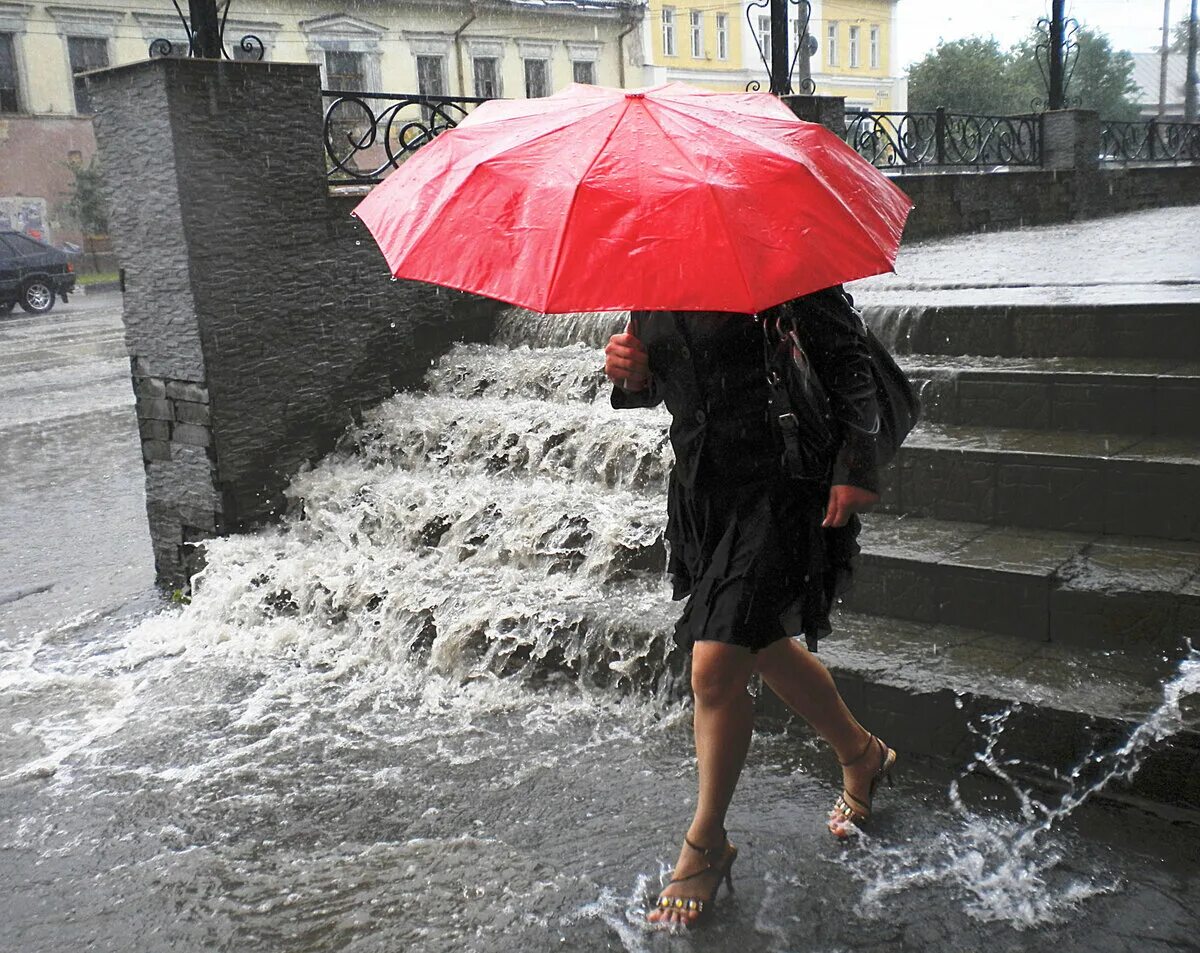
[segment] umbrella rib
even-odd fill
[[[630,107],[632,100],[626,98],[624,108],[616,118],[608,133],[585,170],[576,183],[569,205],[563,219],[550,278],[547,284],[544,305],[548,304],[553,296],[554,287],[559,275],[570,220],[578,198],[580,188],[612,139],[619,125]]]
[[[830,187],[821,173],[803,160],[803,154],[789,145],[785,146],[791,154],[785,154],[774,141],[767,144],[743,134],[734,127],[726,127],[725,131],[730,135],[749,143],[764,151],[789,159],[807,171],[821,186],[847,213],[854,215],[837,190]],[[867,236],[877,251],[886,257],[888,253],[879,243],[872,232],[867,232]],[[690,119],[695,118],[683,110],[676,107],[675,111]],[[654,100],[664,106],[670,101]],[[819,143],[821,149],[825,149],[825,143]]]
[[[724,212],[716,198],[712,185],[703,175],[703,171],[674,141],[666,132],[648,107],[645,111],[650,119],[660,131],[666,141],[670,143],[677,153],[699,173],[710,195],[713,204],[725,227],[725,232],[730,241],[730,249],[739,274],[742,279],[747,296],[747,301],[754,301],[754,294],[732,239],[732,233],[727,219]]]

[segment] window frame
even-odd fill
[[[21,64],[18,49],[17,38],[20,34],[17,30],[0,29],[0,41],[7,41],[12,75],[12,87],[2,87],[11,91],[11,108],[4,108],[4,98],[0,96],[0,115],[18,115],[24,113],[24,101]]]
[[[871,69],[879,69],[881,65],[880,45],[881,35],[881,27],[877,24],[872,24],[869,28],[869,64]]]
[[[550,95],[552,91],[552,83],[550,75],[550,59],[538,56],[523,56],[522,60],[523,66],[525,99],[542,98]],[[544,89],[539,96],[532,95],[530,91],[530,68],[531,64],[541,64]]]
[[[695,9],[689,11],[689,34],[691,55],[693,59],[704,59],[703,12]]]
[[[81,74],[96,69],[104,69],[111,65],[111,46],[107,37],[88,34],[71,34],[64,37],[67,46],[68,66],[71,74],[74,106],[77,115],[92,115],[94,111],[91,107],[90,96],[87,91],[85,82],[79,78]],[[73,51],[83,48],[84,44],[91,45],[92,49],[103,50],[102,58],[104,62],[97,65],[82,65],[77,70]]]
[[[597,85],[596,66],[595,60],[581,59],[571,59],[573,82],[585,85]],[[584,80],[579,78],[579,71],[580,67],[586,67],[591,78]]]
[[[675,39],[675,8],[670,6],[663,6],[661,12],[662,39],[663,55],[673,57],[677,55]]]
[[[769,63],[771,59],[771,44],[772,40],[771,27],[771,16],[758,15],[758,26],[755,32],[757,40],[763,54]]]
[[[848,52],[850,68],[856,69],[861,67],[861,52],[860,48],[861,30],[860,26],[856,25],[851,25],[849,29]]]
[[[359,50],[345,49],[323,49],[322,54],[322,61],[321,65],[324,82],[327,88],[349,92],[364,92],[369,91],[369,83],[367,73],[367,54]],[[355,74],[351,74],[340,70],[335,73],[330,62],[330,57],[355,57],[358,69]],[[332,81],[334,77],[344,77],[356,74],[359,88],[339,82]]]
[[[449,82],[446,56],[441,54],[415,52],[414,61],[416,71],[418,94],[438,98],[445,98],[451,95],[449,88]],[[428,73],[423,76],[422,63],[434,63],[436,67],[436,85],[440,87],[437,91],[423,88],[423,80]]]
[[[839,21],[832,20],[827,22],[826,41],[826,64],[831,67],[835,67],[840,66],[838,52],[838,37],[840,25]]]
[[[723,61],[729,59],[729,14],[724,12],[717,12],[715,16],[716,24],[717,59]]]

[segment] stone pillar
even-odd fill
[[[1042,117],[1043,155],[1043,168],[1055,170],[1072,170],[1085,171],[1098,169],[1101,144],[1101,135],[1099,115],[1096,111],[1080,109],[1065,109],[1044,112]]]
[[[429,362],[456,337],[487,335],[477,301],[413,283],[390,281],[386,265],[368,233],[354,230],[347,201],[331,199],[326,182],[318,67],[305,64],[251,63],[162,58],[92,74],[88,80],[96,111],[96,135],[112,203],[111,229],[125,273],[124,319],[146,472],[147,506],[159,582],[168,586],[184,585],[199,565],[193,542],[255,525],[282,511],[287,480],[304,463],[325,454],[361,409],[419,381]]]
[[[821,124],[840,138],[844,137],[846,129],[845,114],[845,98],[841,96],[807,95],[786,95],[779,98],[802,120]]]

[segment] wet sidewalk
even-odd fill
[[[1200,206],[1151,210],[1062,225],[969,235],[902,245],[894,274],[865,279],[849,286],[861,305],[989,305],[1077,303],[1082,304],[1200,302],[1200,249],[1195,238],[1200,227]]]

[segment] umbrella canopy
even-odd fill
[[[363,200],[354,212],[376,239],[394,276],[454,287],[546,313],[613,310],[709,310],[754,313],[794,297],[847,281],[891,270],[911,201],[877,170],[822,126],[798,120],[787,106],[768,93],[722,94],[674,83],[634,92],[575,84],[548,98],[488,102],[414,155]]]

